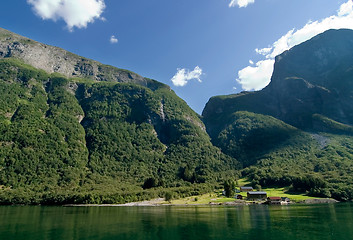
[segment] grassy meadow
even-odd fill
[[[176,199],[169,201],[165,201],[161,204],[185,205],[201,205],[213,203],[218,204],[216,203],[221,203],[237,201],[241,201],[242,200],[237,200],[233,198],[228,198],[222,195],[222,190],[215,190],[214,192],[205,194]],[[275,187],[271,188],[267,187],[269,188],[255,189],[263,191],[267,193],[268,197],[288,197],[293,202],[299,202],[303,201],[307,199],[316,199],[319,197],[314,197],[308,196],[304,193],[297,193],[289,192],[289,187]],[[242,178],[237,181],[237,190],[242,186],[250,186],[250,181],[246,178]],[[246,199],[247,193],[245,192],[238,193],[243,196],[245,201]]]

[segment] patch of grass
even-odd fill
[[[251,180],[247,178],[242,178],[236,181],[236,183],[237,187],[239,188],[243,186],[251,186]]]
[[[304,193],[295,193],[289,192],[289,187],[277,187],[279,188],[273,187],[275,188],[264,188],[260,191],[264,191],[267,193],[268,197],[287,197],[296,202],[302,201],[308,199],[314,199],[319,197],[312,197],[308,196]]]
[[[218,198],[210,202],[218,203],[233,202],[237,200],[234,198],[220,197],[222,198]]]
[[[171,202],[164,202],[161,204],[166,204],[170,203],[174,205],[193,205],[198,204],[196,205],[203,204],[208,204],[211,202],[215,202],[215,199],[219,199],[219,198],[217,193],[208,193],[206,194],[199,195],[195,196],[192,196],[184,198],[172,200]],[[231,199],[230,201],[234,200],[235,199]],[[197,198],[197,202],[196,200]]]
[[[265,187],[267,188],[262,188],[261,191],[263,191],[267,193],[268,197],[287,197],[291,199],[291,200],[295,202],[299,202],[307,199],[311,199],[320,198],[318,197],[314,197],[308,196],[304,193],[297,193],[291,192],[289,191],[289,187]],[[242,178],[236,181],[238,182],[239,187],[242,186],[251,185],[250,179],[246,178]],[[246,198],[248,193],[244,192],[240,192],[242,193],[237,193],[239,194]]]
[[[215,203],[221,203],[237,201],[235,198],[228,198],[222,195],[222,191],[221,190],[201,195],[187,197],[173,200],[169,202],[162,202],[162,204],[185,205],[190,205],[209,204],[210,202]],[[308,196],[304,193],[297,193],[289,192],[289,187],[274,187],[270,188],[264,188],[260,191],[265,191],[269,197],[286,197],[290,198],[293,202],[299,202],[308,199],[314,199],[319,197],[312,197]],[[237,186],[241,186],[250,185],[251,181],[247,178],[242,178],[237,181]],[[239,193],[246,201],[247,194],[246,192],[241,192]]]
[[[211,203],[217,203],[232,202],[236,200],[233,198],[228,198],[222,195],[218,192],[213,192],[215,193],[210,193],[194,196],[187,197],[173,200],[169,202],[167,201],[162,202],[162,204],[185,205],[203,205]]]

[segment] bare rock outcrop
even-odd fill
[[[0,58],[14,58],[22,60],[25,63],[40,69],[44,70],[49,73],[59,73],[69,78],[74,77],[86,78],[98,81],[105,81],[128,82],[135,83],[147,87],[150,80],[130,71],[103,64],[93,60],[78,56],[63,49],[37,42],[13,33],[4,29],[0,28]]]

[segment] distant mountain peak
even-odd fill
[[[221,109],[222,114],[219,118],[227,119],[232,113],[239,111],[247,111],[274,116],[279,119],[294,126],[304,129],[312,129],[318,127],[317,121],[312,119],[314,114],[319,114],[341,123],[353,125],[353,30],[345,29],[338,30],[329,30],[316,36],[311,39],[288,50],[276,57],[274,71],[269,85],[264,89],[260,91],[251,93],[234,95],[227,97],[212,98],[207,104],[203,114],[205,118],[206,123],[217,114],[213,109]],[[208,125],[209,129],[213,129],[216,127]]]
[[[300,44],[288,50],[276,57],[275,67],[274,70],[270,85],[276,84],[279,81],[288,77],[297,77],[309,80],[316,84],[325,84],[330,71],[341,66],[353,61],[353,30],[347,29],[340,29],[338,30],[332,29],[324,32],[303,43]]]

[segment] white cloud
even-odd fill
[[[110,43],[114,44],[118,43],[118,40],[113,34],[110,39]]]
[[[241,84],[243,89],[247,91],[252,90],[259,90],[263,88],[269,84],[271,76],[273,71],[274,61],[273,59],[266,59],[268,60],[263,60],[256,63],[255,67],[249,66],[239,71],[238,73],[239,79],[238,77],[237,82]]]
[[[177,69],[177,73],[175,74],[171,80],[175,87],[176,86],[185,86],[188,82],[189,81],[195,79],[199,81],[199,82],[203,82],[201,81],[202,69],[198,66],[196,66],[193,71],[190,71],[186,69]]]
[[[256,63],[255,67],[249,66],[239,71],[237,80],[242,86],[243,90],[260,90],[269,84],[272,73],[274,60],[276,56],[291,48],[296,45],[308,40],[318,34],[330,29],[340,29],[342,28],[353,29],[353,1],[349,0],[341,5],[336,15],[328,17],[319,21],[310,21],[302,28],[297,30],[293,29],[289,31],[283,36],[272,44],[270,47],[259,49],[255,49],[256,53],[263,55],[266,60],[262,60]]]
[[[351,14],[353,7],[353,0],[352,2],[351,0],[341,5],[339,10],[338,11],[338,16],[343,16]]]
[[[259,49],[257,48],[255,49],[256,53],[263,55],[266,55],[271,52],[272,48],[273,47],[267,47],[269,48],[265,48]]]
[[[230,5],[229,3],[229,7],[233,7],[238,6],[239,8],[246,7],[248,6],[246,5],[248,5],[255,2],[255,0],[231,0]]]
[[[72,31],[74,27],[81,28],[86,28],[88,23],[92,23],[96,19],[106,20],[101,16],[105,7],[104,0],[27,0],[28,4],[32,5],[33,11],[40,17],[44,20],[50,19],[56,21],[60,19],[64,20],[69,30]]]

